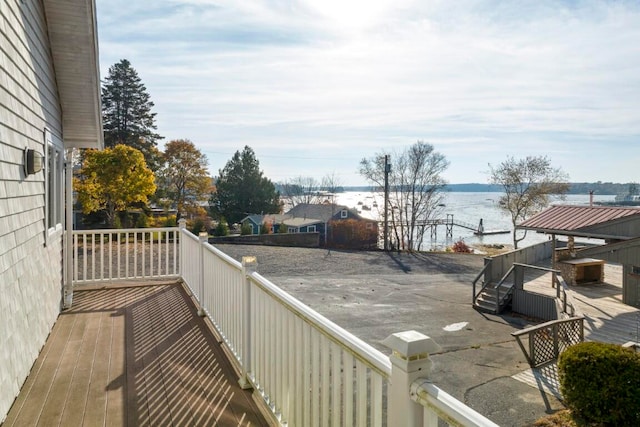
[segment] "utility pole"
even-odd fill
[[[389,162],[389,155],[385,155],[384,162],[384,251],[389,251],[389,238],[388,219],[389,197],[389,174],[391,170],[391,165]]]

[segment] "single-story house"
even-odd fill
[[[0,63],[0,186],[0,359],[0,424],[4,421],[11,405],[18,394],[64,305],[71,303],[71,255],[64,256],[72,244],[71,226],[72,222],[71,155],[74,148],[103,148],[97,30],[94,0],[56,0],[22,1],[12,0],[0,2],[0,55],[3,59]]]
[[[358,214],[356,210],[342,205],[332,204],[298,204],[285,214],[249,215],[242,220],[242,224],[250,224],[253,234],[260,234],[262,224],[267,223],[270,227],[270,232],[277,233],[283,226],[287,227],[287,233],[307,233],[316,232],[320,234],[320,241],[326,245],[331,237],[335,240],[340,236],[329,236],[326,230],[330,230],[330,224],[335,221],[337,223],[351,221],[355,224],[361,224],[364,233],[349,233],[349,235],[342,236],[341,241],[354,240],[356,235],[358,239],[362,239],[365,233],[368,246],[373,246],[377,243],[378,225],[376,220],[365,218]],[[341,229],[343,227],[335,227]]]

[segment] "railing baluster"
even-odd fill
[[[353,415],[354,415],[353,408],[354,394],[353,389],[354,359],[352,355],[348,353],[343,354],[344,359],[343,363],[344,379],[345,384],[344,389],[343,401],[344,412],[342,425],[346,426],[350,426],[354,424]]]
[[[375,427],[381,427],[382,425],[383,412],[382,411],[382,401],[383,387],[382,378],[378,373],[371,372],[371,387],[372,391],[371,396],[371,411],[372,425]]]
[[[292,380],[296,383],[291,391],[290,402],[290,407],[292,407],[293,425],[300,426],[304,425],[304,421],[302,417],[303,406],[306,395],[304,387],[304,377],[306,373],[303,366],[303,361],[304,357],[307,353],[307,349],[304,345],[304,335],[302,331],[303,325],[302,320],[296,317],[293,321],[294,329],[293,334],[296,338],[289,341],[289,351],[295,355],[295,366]],[[301,343],[303,347],[297,347],[296,343]]]
[[[100,260],[100,265],[99,269],[100,273],[99,275],[101,280],[104,280],[104,268],[105,264],[104,257],[104,238],[105,234],[100,232],[99,236],[100,240],[99,239],[100,255],[99,262]]]
[[[322,379],[321,383],[322,391],[321,389],[322,421],[322,426],[329,426],[330,404],[329,400],[330,396],[330,342],[321,335],[321,357],[322,361],[321,372]]]
[[[331,358],[332,362],[331,377],[331,406],[330,404],[331,412],[331,425],[336,426],[340,425],[340,420],[341,414],[339,409],[341,406],[340,398],[342,390],[341,373],[341,349],[337,344],[332,342],[331,345]]]
[[[92,244],[91,248],[92,246],[91,254],[92,252],[92,273],[91,277],[94,281],[96,278],[95,259],[96,250],[95,249],[95,235],[92,234],[92,238],[91,240]]]
[[[117,267],[116,276],[119,280],[121,277],[121,272],[122,270],[121,265],[121,250],[122,244],[121,239],[122,235],[121,233],[117,233]]]
[[[301,405],[302,415],[303,413],[302,421],[303,419],[302,426],[310,426],[311,424],[310,418],[312,413],[311,408],[311,401],[312,397],[310,391],[312,386],[311,379],[312,372],[311,367],[311,358],[313,354],[313,350],[311,346],[311,341],[310,334],[311,328],[308,323],[303,323],[302,327],[304,356],[303,361],[303,367],[302,372],[304,376],[303,381],[303,401]]]
[[[78,273],[78,265],[79,261],[78,254],[78,246],[79,248],[78,239],[78,234],[74,234],[73,236],[73,240],[74,244],[73,251],[74,256],[73,263],[73,277],[72,281],[77,281],[79,280]]]
[[[367,398],[368,394],[367,387],[367,382],[366,367],[358,360],[356,363],[356,379],[357,389],[356,398],[357,402],[356,425],[360,427],[366,427],[368,422],[367,417]]]
[[[310,371],[312,376],[311,379],[311,421],[313,426],[319,426],[320,414],[320,400],[321,398],[319,394],[320,388],[319,380],[320,366],[320,334],[311,328],[311,366]]]

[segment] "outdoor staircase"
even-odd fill
[[[495,283],[490,283],[485,286],[476,297],[473,304],[474,308],[479,311],[494,314],[499,314],[511,303],[513,283],[502,282],[499,285]],[[497,303],[496,298],[499,288],[500,300],[498,305]]]

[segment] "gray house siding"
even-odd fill
[[[51,132],[53,142],[62,151],[62,121],[48,39],[46,22],[42,2],[32,1],[7,0],[0,2],[0,391],[0,424],[3,420],[24,382],[60,311],[62,283],[62,225],[46,230],[46,172],[42,171],[26,177],[23,168],[23,152],[26,147],[43,154],[47,151],[44,133],[45,128]]]

